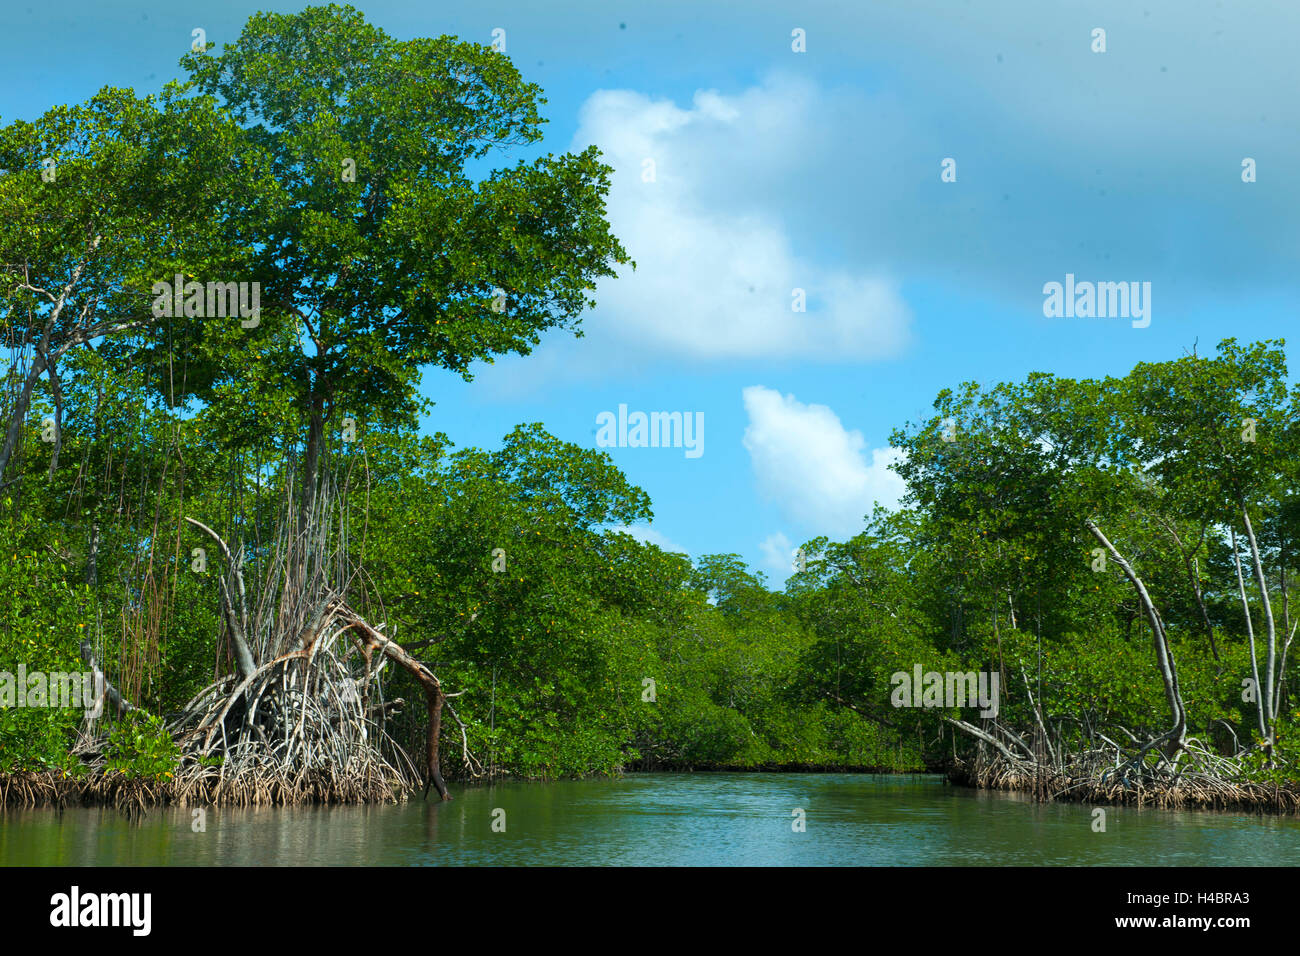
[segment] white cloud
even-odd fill
[[[862,530],[864,516],[871,512],[875,502],[894,509],[905,490],[904,482],[888,466],[902,457],[901,450],[888,447],[869,449],[860,431],[846,429],[829,406],[800,403],[796,398],[762,386],[751,386],[742,391],[749,422],[743,439],[761,492],[775,500],[790,519],[800,522],[812,533],[845,539]]]
[[[769,575],[770,584],[784,582],[793,572],[793,544],[783,532],[775,532],[763,540],[759,546],[763,556],[761,568]]]
[[[656,530],[646,526],[634,526],[620,525],[609,528],[610,531],[625,533],[640,542],[654,545],[665,551],[689,554],[687,550]]]
[[[638,266],[599,284],[597,313],[585,320],[587,342],[639,346],[671,357],[713,358],[798,357],[826,360],[860,360],[897,354],[908,340],[909,314],[891,278],[817,263],[796,250],[793,232],[815,235],[808,222],[790,223],[777,211],[793,183],[817,180],[809,147],[822,138],[814,127],[832,111],[818,90],[805,80],[776,78],[734,96],[699,90],[687,109],[628,90],[596,91],[583,106],[574,147],[595,143],[614,172],[608,208],[611,225]],[[806,290],[807,312],[792,312],[792,289]],[[643,182],[644,161],[654,162],[655,182]]]

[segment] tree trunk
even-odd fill
[[[1264,691],[1260,684],[1254,629],[1245,587],[1237,538],[1234,528],[1230,527],[1231,542],[1234,558],[1234,562],[1249,644],[1252,676],[1256,698],[1258,726],[1261,737],[1266,742],[1269,738],[1269,731],[1264,700]]]
[[[1185,747],[1186,715],[1177,678],[1176,665],[1167,641],[1162,622],[1145,586],[1134,570],[1091,519],[1085,519],[1085,526],[1118,563],[1136,590],[1153,630],[1155,651],[1174,725],[1167,735],[1168,744],[1164,751],[1170,759]]]
[[[1276,716],[1275,681],[1275,670],[1277,653],[1276,640],[1276,629],[1265,576],[1263,571],[1260,552],[1247,509],[1243,501],[1242,512],[1246,531],[1252,554],[1257,583],[1261,592],[1261,601],[1264,610],[1267,635],[1267,651],[1264,699],[1269,731],[1267,742],[1271,751]]]
[[[100,542],[100,528],[98,520],[94,520],[91,525],[85,579],[87,585],[93,588],[98,585],[97,560]]]
[[[446,699],[438,679],[428,667],[411,657],[402,647],[367,623],[350,609],[341,609],[340,617],[361,633],[366,642],[391,658],[410,673],[424,687],[429,720],[426,756],[426,790],[431,783],[443,801],[451,799],[440,770],[439,744],[442,712]]]
[[[299,521],[300,533],[308,527],[315,502],[324,434],[324,406],[323,397],[318,394],[313,394],[312,399],[303,471],[303,482]]]
[[[20,437],[35,384],[46,369],[46,363],[42,355],[38,354],[33,357],[31,366],[11,412],[3,447],[0,450],[0,479],[2,479]]]

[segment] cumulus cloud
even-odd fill
[[[870,449],[860,431],[846,429],[832,409],[823,405],[800,403],[796,398],[762,386],[751,386],[742,391],[749,422],[743,438],[761,492],[775,501],[788,518],[799,522],[811,532],[844,539],[861,531],[864,518],[877,502],[887,507],[896,507],[906,488],[901,478],[888,468],[902,457],[901,450],[887,447]]]
[[[775,532],[763,540],[759,545],[762,556],[762,570],[768,573],[770,581],[778,583],[788,578],[794,572],[792,568],[794,545],[783,532]]]
[[[775,80],[732,97],[713,91],[697,91],[689,108],[626,90],[596,92],[583,107],[574,146],[596,143],[614,170],[608,217],[638,266],[597,288],[599,307],[588,335],[596,341],[606,336],[666,355],[703,359],[726,358],[797,357],[830,360],[858,360],[895,355],[908,340],[908,312],[892,279],[869,272],[825,265],[801,254],[773,198],[810,159],[800,130],[819,109],[817,90],[805,81]],[[797,288],[803,291],[806,311],[793,311]],[[752,186],[748,192],[735,188],[738,181]]]
[[[676,552],[688,554],[687,550],[656,530],[646,526],[635,526],[619,525],[608,529],[612,531],[625,533],[642,543],[654,545],[665,551]]]

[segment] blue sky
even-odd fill
[[[615,170],[610,221],[639,268],[600,286],[582,338],[549,337],[532,356],[481,367],[472,384],[438,371],[426,374],[425,393],[437,403],[426,424],[462,445],[494,447],[516,423],[541,421],[560,438],[595,447],[597,415],[618,409],[704,413],[704,455],[689,459],[681,448],[610,448],[615,463],[652,496],[656,518],[646,535],[693,554],[736,551],[780,585],[794,545],[816,535],[850,537],[875,499],[892,505],[901,489],[890,470],[889,430],[925,415],[938,391],[966,380],[1016,380],[1037,369],[1072,376],[1118,375],[1137,362],[1210,351],[1219,340],[1285,337],[1296,324],[1300,247],[1300,69],[1292,48],[1300,29],[1300,5],[1278,3],[1114,2],[1022,3],[886,0],[857,5],[824,3],[452,3],[389,1],[353,4],[397,38],[448,33],[487,44],[504,28],[507,54],[548,96],[546,152],[598,144]],[[218,45],[234,39],[247,16],[260,9],[294,12],[302,3],[71,2],[9,3],[0,45],[0,119],[32,118],[55,104],[84,100],[105,84],[152,92],[174,76],[196,26]],[[1151,282],[1151,324],[1139,329],[1123,318],[1045,318],[1043,286],[1069,273],[1082,280]],[[956,160],[956,182],[940,181],[944,158]],[[791,311],[794,288],[806,291],[807,311]],[[1256,182],[1241,181],[1246,157],[1256,161]],[[806,53],[790,49],[796,27],[806,34]],[[1093,52],[1095,28],[1105,29],[1106,52]],[[654,160],[655,181],[642,181],[646,160]]]

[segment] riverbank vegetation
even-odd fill
[[[614,773],[624,769],[764,768],[938,770],[978,786],[1028,789],[1050,798],[1296,810],[1291,591],[1296,574],[1298,391],[1289,390],[1282,343],[1221,343],[1216,354],[1141,365],[1123,377],[1076,381],[1039,373],[1020,382],[941,393],[933,417],[895,432],[909,497],[897,512],[876,511],[850,541],[806,541],[782,593],[728,553],[688,560],[619,530],[652,520],[651,500],[601,453],[553,437],[541,422],[521,424],[494,450],[459,448],[417,390],[422,368],[469,374],[474,362],[530,351],[544,333],[576,328],[596,282],[630,259],[603,219],[610,172],[594,149],[483,172],[483,160],[540,138],[539,94],[499,52],[450,39],[394,41],[346,7],[253,17],[236,44],[184,57],[190,80],[152,99],[109,88],[88,103],[0,127],[0,327],[7,349],[0,463],[0,673],[102,673],[102,714],[0,699],[0,803],[277,803],[394,800],[419,790],[448,798],[449,782]],[[897,676],[922,672],[997,674],[997,712],[923,693],[899,707]],[[240,310],[208,283],[254,285]]]

